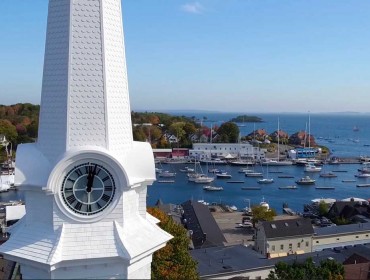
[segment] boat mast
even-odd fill
[[[279,130],[280,132],[279,121],[279,116],[278,118],[278,122],[277,137],[277,153],[278,151],[277,158],[278,163],[279,161],[279,156],[280,152],[279,145],[280,139],[280,135]]]
[[[309,113],[308,118],[309,116],[308,121],[308,131],[309,129],[308,134],[308,144],[310,149],[310,138],[311,134],[310,129],[310,111],[307,113]]]

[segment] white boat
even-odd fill
[[[194,179],[194,183],[202,183],[202,184],[206,183],[210,183],[214,181],[214,177],[202,176]]]
[[[338,176],[334,173],[332,172],[328,172],[326,173],[322,173],[321,172],[320,177],[327,178],[334,178]]]
[[[270,178],[265,178],[258,180],[257,183],[262,184],[270,184],[274,182],[274,179]]]
[[[226,160],[222,160],[222,159],[217,158],[215,159],[204,159],[199,161],[204,164],[217,165],[226,165],[227,163],[227,161]]]
[[[308,176],[306,176],[296,181],[297,184],[302,185],[311,185],[315,184],[315,181],[317,180],[312,179]]]
[[[265,200],[263,196],[261,203],[260,201],[260,206],[267,208],[268,211],[269,209],[269,205]]]
[[[277,160],[267,159],[260,164],[262,165],[279,166],[289,166],[293,164],[293,162],[292,161],[284,160]]]
[[[236,206],[234,205],[233,205],[229,207],[232,211],[237,211],[238,210]]]
[[[167,170],[165,171],[163,171],[157,175],[160,177],[163,177],[168,178],[175,177],[176,175],[176,173],[175,172],[171,172]]]
[[[228,162],[232,165],[239,166],[251,166],[255,164],[255,162],[251,160],[250,160],[237,159],[237,160],[230,161]]]
[[[207,206],[210,204],[202,199],[200,200],[197,201],[197,202]]]
[[[362,173],[354,175],[355,177],[360,178],[369,178],[370,176],[370,174],[368,173]]]
[[[307,163],[305,166],[304,171],[307,172],[319,172],[323,169],[322,168],[315,165],[311,163]]]
[[[7,192],[14,184],[14,174],[10,174],[12,175],[1,175],[0,178],[0,192]]]
[[[266,171],[266,177],[268,178],[264,178],[257,181],[257,183],[262,184],[270,184],[274,182],[274,179],[270,178],[267,177],[269,177],[269,173],[268,166],[267,164]]]
[[[194,171],[187,174],[188,180],[188,181],[193,182],[197,179],[197,178],[206,176],[203,172],[203,171],[199,162],[197,161],[195,161],[194,164]]]
[[[218,178],[222,178],[227,179],[232,177],[232,175],[227,173],[228,172],[222,172],[220,173],[216,173],[216,177]]]
[[[249,168],[241,168],[237,171],[240,173],[246,173],[253,172],[253,170]]]
[[[192,168],[190,168],[186,166],[184,169],[180,169],[180,172],[185,172],[183,173],[189,172],[190,173],[196,171]]]
[[[210,191],[222,191],[223,189],[223,187],[220,187],[207,185],[203,187],[203,190]]]
[[[263,174],[260,172],[249,172],[244,174],[246,175],[244,176],[251,177],[263,177]]]

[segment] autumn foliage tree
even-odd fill
[[[170,240],[165,247],[159,250],[153,254],[152,269],[152,279],[157,280],[188,279],[190,280],[195,279],[199,279],[196,268],[196,262],[191,257],[188,251],[189,241],[186,230],[181,225],[177,224],[167,215],[158,208],[148,208],[148,213],[160,220],[159,226],[174,237]]]

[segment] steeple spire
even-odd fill
[[[120,153],[131,146],[133,140],[132,135],[131,120],[123,32],[122,23],[121,0],[50,0],[48,17],[43,79],[38,144],[44,155],[52,161],[69,149],[84,146],[99,146],[107,149],[114,153]]]

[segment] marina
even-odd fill
[[[191,166],[193,164],[175,165],[173,172],[177,173],[174,183],[171,183],[171,188],[166,187],[166,184],[154,182],[152,186],[148,188],[148,204],[153,206],[160,197],[164,202],[181,203],[188,199],[203,200],[209,203],[223,203],[229,205],[234,205],[239,209],[244,208],[246,204],[245,199],[250,199],[252,205],[260,203],[262,196],[269,203],[270,207],[275,208],[278,213],[282,213],[282,204],[287,203],[292,210],[301,211],[304,204],[313,199],[328,197],[328,189],[331,197],[339,200],[351,197],[360,197],[366,200],[370,198],[368,191],[368,186],[370,186],[370,178],[358,178],[354,176],[362,165],[358,160],[357,164],[340,164],[340,169],[338,169],[338,165],[324,164],[322,167],[325,173],[329,173],[340,170],[336,177],[320,177],[320,172],[314,172],[309,174],[309,178],[314,181],[316,185],[308,185],[296,186],[296,182],[308,175],[304,170],[304,166],[295,165],[285,166],[269,166],[269,178],[273,179],[273,182],[269,184],[261,184],[257,187],[259,178],[246,176],[244,173],[240,173],[240,167],[232,165],[225,165],[221,168],[232,176],[233,180],[227,180],[215,177],[213,183],[217,186],[222,187],[224,191],[207,191],[203,190],[204,186],[209,184],[198,184],[188,181],[187,174],[182,172],[177,172],[177,169],[183,169],[187,166]],[[255,173],[266,173],[262,166],[257,165],[253,167]]]

